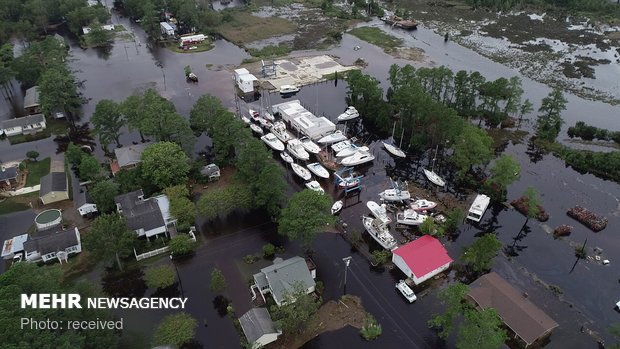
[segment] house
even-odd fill
[[[24,108],[28,114],[35,114],[40,113],[39,90],[39,86],[35,86],[26,90],[24,98]]]
[[[2,121],[0,125],[0,134],[4,134],[7,136],[12,136],[22,134],[34,134],[38,132],[42,131],[46,128],[46,124],[45,117],[41,114],[36,114],[23,117],[10,119]]]
[[[286,303],[286,297],[292,293],[295,285],[300,284],[306,291],[306,295],[315,291],[315,285],[314,276],[311,272],[306,260],[297,256],[286,260],[280,258],[276,258],[273,265],[264,268],[258,273],[253,276],[255,283],[252,288],[257,288],[264,300],[267,293],[271,293],[277,305],[281,306]]]
[[[288,122],[293,129],[314,140],[318,139],[335,131],[336,129],[336,125],[328,119],[324,117],[318,117],[313,114],[302,106],[299,100],[294,100],[288,102],[277,104],[272,107],[273,111],[280,114],[285,122]]]
[[[118,213],[122,214],[126,219],[128,227],[136,232],[139,237],[146,236],[147,238],[161,234],[166,234],[171,226],[174,226],[176,222],[169,212],[169,202],[167,197],[164,195],[145,199],[142,189],[136,191],[120,195],[115,197],[115,201]]]
[[[392,251],[393,252],[392,259],[393,263],[417,285],[448,269],[453,260],[449,256],[439,240],[429,235],[425,235],[417,239]]]
[[[40,190],[39,195],[41,202],[45,205],[52,203],[69,199],[68,181],[67,176],[65,172],[51,172],[40,179]]]
[[[245,94],[254,93],[258,85],[258,79],[252,74],[250,74],[248,70],[244,68],[234,70],[234,80],[238,88]]]
[[[82,250],[80,233],[77,227],[65,230],[59,230],[60,226],[56,226],[47,230],[39,231],[36,236],[31,236],[23,245],[26,261],[35,262],[41,261],[46,262],[56,259],[61,263],[68,260],[68,255],[73,254],[80,253]]]
[[[484,309],[491,308],[495,309],[503,322],[510,331],[514,334],[514,338],[523,342],[526,349],[535,343],[540,343],[549,336],[554,328],[558,327],[557,323],[539,308],[527,299],[524,293],[514,288],[504,279],[494,272],[482,276],[468,286],[470,289],[467,295],[479,308]]]
[[[4,241],[1,257],[4,259],[11,259],[20,254],[23,253],[24,247],[24,243],[28,240],[29,234],[21,234],[23,235],[16,236],[10,239]]]
[[[220,175],[220,168],[215,164],[208,164],[201,169],[200,173],[208,178],[209,181],[215,180],[219,179]]]
[[[18,177],[19,175],[17,166],[7,167],[1,166],[0,171],[0,190],[9,190],[17,186],[18,182]]]
[[[82,217],[98,211],[97,206],[94,202],[90,197],[85,187],[80,187],[80,191],[74,194],[74,200],[76,208]]]
[[[122,169],[133,168],[137,166],[141,162],[142,152],[152,143],[139,143],[127,147],[115,148],[114,151],[116,159],[111,162],[111,171],[113,175]]]
[[[277,340],[278,336],[283,333],[276,329],[268,311],[266,308],[253,308],[244,314],[239,318],[239,322],[246,337],[247,341],[251,346],[254,349],[262,347]]]

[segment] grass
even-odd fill
[[[387,53],[394,52],[396,48],[401,46],[403,42],[402,40],[386,33],[382,30],[378,28],[374,27],[359,27],[351,30],[348,33],[357,37],[362,40],[382,48]]]
[[[254,57],[261,58],[272,57],[285,56],[289,54],[292,50],[290,46],[286,44],[281,44],[277,45],[269,45],[261,49],[250,48],[247,50],[250,55]]]
[[[49,157],[38,161],[37,162],[33,162],[29,160],[25,160],[23,163],[28,171],[28,173],[25,186],[28,187],[38,185],[41,177],[47,175],[50,171],[50,166],[51,160]]]
[[[204,40],[203,42],[196,44],[189,45],[192,47],[196,46],[196,49],[186,50],[182,49],[184,48],[179,47],[178,42],[175,41],[168,44],[167,47],[170,50],[177,53],[191,53],[204,52],[209,50],[213,48],[214,46],[210,40]]]
[[[38,200],[39,192],[37,191],[35,192],[8,198],[0,199],[0,215],[26,210],[30,208],[28,204],[29,202]]]
[[[228,40],[238,45],[240,45],[281,35],[295,33],[297,26],[292,22],[283,18],[273,17],[263,18],[254,16],[247,12],[237,11],[232,11],[232,21],[223,23],[216,28],[218,33]]]

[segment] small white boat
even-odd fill
[[[373,155],[367,151],[363,151],[359,150],[357,152],[350,156],[345,158],[341,161],[341,164],[345,166],[354,166],[363,164],[369,162],[373,161],[375,159],[374,155]]]
[[[399,148],[394,145],[384,142],[382,142],[387,151],[391,154],[398,157],[405,158],[406,156],[406,154]]]
[[[337,153],[336,152],[336,157],[348,157],[353,155],[358,151],[360,151],[369,152],[369,148],[365,146],[359,147],[353,144],[351,144],[351,146],[342,150]]]
[[[284,122],[282,121],[276,121],[271,128],[271,132],[281,141],[284,143],[286,143],[291,140],[295,137],[288,131]]]
[[[396,218],[398,224],[408,225],[412,225],[416,226],[422,224],[430,216],[420,214],[414,210],[408,209],[403,212],[397,213]]]
[[[252,131],[260,135],[263,135],[264,133],[263,129],[259,126],[255,124],[250,124],[250,127]]]
[[[294,161],[294,160],[286,151],[282,151],[281,153],[280,151],[280,156],[282,159],[283,160],[288,163],[293,163]]]
[[[355,187],[359,185],[361,181],[359,177],[344,177],[346,178],[342,178],[338,185],[343,188],[351,188]]]
[[[300,90],[297,86],[291,85],[282,85],[280,88],[280,94],[282,95],[293,94],[299,92]]]
[[[347,138],[342,131],[338,130],[334,131],[334,132],[323,137],[318,140],[318,143],[325,144],[333,143],[342,141],[347,139]]]
[[[300,160],[305,161],[309,160],[309,154],[304,148],[301,143],[298,139],[293,139],[289,140],[286,147],[290,154],[296,158]]]
[[[250,124],[251,122],[251,121],[248,117],[244,116],[241,116],[241,120],[246,124]]]
[[[309,180],[311,179],[311,174],[308,170],[301,166],[295,163],[291,163],[291,166],[296,175],[297,175],[304,180],[308,181]]]
[[[299,140],[306,151],[313,154],[317,154],[320,152],[321,148],[309,138],[307,137],[303,137]]]
[[[442,187],[445,185],[445,181],[439,176],[434,172],[426,169],[423,169],[425,175],[429,181],[441,187]]]
[[[323,188],[321,186],[317,181],[311,181],[304,184],[309,189],[320,193],[323,194],[325,193]]]
[[[355,107],[351,106],[349,106],[345,111],[344,113],[340,114],[337,118],[338,121],[345,121],[353,119],[359,117],[359,114]]]
[[[387,189],[379,194],[380,198],[386,201],[401,201],[410,200],[411,198],[410,192],[405,190],[395,189]]]
[[[283,151],[285,147],[283,143],[275,137],[276,136],[271,133],[269,133],[261,137],[261,140],[267,144],[268,146],[277,151]]]
[[[393,236],[389,233],[389,229],[386,224],[382,223],[379,219],[376,219],[371,217],[363,216],[363,224],[366,230],[382,247],[388,250],[392,250],[397,245],[396,241]]]
[[[434,209],[437,205],[437,203],[435,202],[424,199],[419,199],[411,203],[410,208],[415,211],[428,211]]]
[[[271,129],[273,126],[273,124],[269,121],[263,118],[258,118],[258,121],[261,126],[267,129]]]
[[[378,219],[380,219],[383,223],[387,224],[391,222],[391,218],[388,215],[387,209],[385,204],[380,205],[373,201],[367,201],[367,206],[373,215]]]
[[[316,162],[307,165],[308,170],[309,170],[317,176],[321,178],[329,178],[329,173],[320,163]]]
[[[275,117],[270,113],[269,112],[265,112],[263,115],[263,119],[264,118],[269,121],[273,122],[275,121]]]
[[[251,118],[255,120],[261,119],[260,118],[260,114],[256,111],[252,109],[249,109],[248,111]]]
[[[331,210],[331,214],[334,215],[338,213],[343,208],[343,204],[342,200],[338,200],[332,205]]]
[[[331,145],[332,150],[337,153],[345,149],[349,148],[352,144],[351,140],[346,139],[346,140],[341,141]]]

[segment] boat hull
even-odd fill
[[[434,184],[439,186],[441,187],[445,186],[445,181],[435,173],[426,169],[423,169],[424,173],[428,180]]]
[[[391,144],[384,142],[383,143],[383,144],[386,149],[390,154],[398,157],[405,158],[406,156],[406,154],[399,148]]]
[[[282,151],[285,149],[284,144],[277,139],[273,134],[270,133],[266,135],[261,137],[261,140],[266,143],[269,147],[277,151]]]
[[[317,176],[321,178],[329,178],[329,172],[323,166],[318,163],[314,163],[307,165],[308,170],[313,173]]]
[[[407,191],[403,191],[401,190],[397,191],[394,189],[388,189],[383,192],[379,193],[380,198],[386,201],[397,201],[399,202],[409,200],[411,199],[411,194]]]
[[[331,208],[331,214],[333,215],[338,214],[341,210],[343,206],[343,202],[340,200],[334,203]]]
[[[390,233],[386,226],[383,224],[377,224],[374,218],[368,217],[363,217],[363,224],[366,230],[381,246],[387,250],[392,250],[396,245],[396,241]]]
[[[295,174],[299,177],[306,181],[311,179],[311,175],[310,172],[301,166],[294,163],[291,163],[292,168]]]

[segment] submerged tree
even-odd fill
[[[477,238],[472,245],[464,248],[462,257],[461,258],[476,275],[490,269],[494,258],[502,246],[502,244],[494,233],[489,233]]]
[[[469,289],[467,285],[460,283],[456,283],[449,286],[439,293],[438,297],[442,302],[446,304],[446,309],[443,314],[434,314],[428,322],[428,326],[432,328],[439,328],[438,336],[444,339],[448,337],[452,331],[456,319],[470,306],[463,301]]]
[[[555,88],[547,97],[543,98],[541,107],[539,109],[540,114],[537,121],[537,125],[536,134],[539,138],[550,142],[554,142],[560,132],[563,121],[561,117],[561,112],[566,109],[566,105],[567,101],[559,88]]]
[[[297,280],[284,294],[281,306],[273,305],[270,309],[271,315],[278,326],[285,333],[291,334],[300,332],[309,319],[316,313],[321,303],[320,299],[318,299],[312,294],[307,294],[307,287],[301,282]]]
[[[107,153],[107,145],[114,141],[119,148],[121,146],[119,139],[121,134],[120,130],[126,124],[122,114],[121,109],[119,104],[111,100],[105,99],[99,101],[91,118],[91,122],[93,125],[93,131],[99,138],[100,142],[105,148]]]
[[[155,331],[153,342],[153,346],[164,345],[172,345],[180,347],[189,342],[194,338],[197,326],[197,322],[190,314],[183,312],[167,315],[159,324]]]
[[[317,235],[325,230],[326,226],[335,222],[334,216],[330,214],[331,202],[328,196],[316,192],[308,189],[294,194],[289,201],[287,206],[282,210],[278,225],[278,232],[292,240],[300,240],[305,248],[310,248],[312,242]]]
[[[465,311],[463,323],[459,327],[456,346],[459,349],[499,349],[503,347],[505,342],[508,338],[506,331],[502,327],[504,324],[494,308],[490,308],[480,310],[474,309],[469,309]]]

